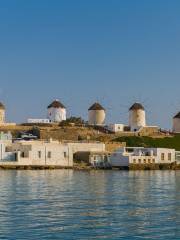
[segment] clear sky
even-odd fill
[[[154,125],[158,124],[162,127],[171,128],[171,116],[180,110],[180,0],[69,0],[0,0],[0,101],[4,102],[7,108],[7,116],[9,121],[23,122],[29,117],[46,117],[46,107],[54,99],[59,98],[67,107],[69,115],[87,117],[87,110],[90,104],[98,100],[107,110],[108,122],[127,122],[128,114],[128,108],[135,100],[143,103],[147,110],[148,123]]]

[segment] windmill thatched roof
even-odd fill
[[[61,108],[66,109],[66,107],[58,100],[56,100],[52,102],[47,108]]]
[[[0,102],[0,108],[1,110],[5,110],[5,108],[4,104]]]
[[[132,110],[145,110],[142,104],[138,103],[134,103],[130,108],[129,110],[131,111]]]
[[[104,110],[105,112],[105,110],[100,104],[96,102],[96,103],[93,104],[88,110],[89,111],[94,110],[98,111],[96,110]]]
[[[174,120],[176,118],[179,118],[180,120],[180,112],[178,113],[174,116]]]

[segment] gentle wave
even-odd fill
[[[124,171],[99,171],[81,172],[70,170],[53,170],[49,171],[1,171],[0,174],[0,239],[31,239],[48,239],[52,240],[57,239],[124,239],[180,239],[180,172],[176,171],[136,171],[132,172]]]

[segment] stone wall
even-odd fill
[[[124,142],[121,143],[117,142],[108,142],[110,143],[105,143],[105,145],[106,151],[111,153],[122,147],[126,147],[126,143]]]

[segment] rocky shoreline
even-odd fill
[[[0,165],[0,170],[50,170],[63,169],[81,171],[101,170],[120,170],[118,171],[126,170],[133,171],[140,170],[144,171],[159,170],[180,170],[180,165],[175,164],[177,163],[169,164],[151,164],[143,165],[133,164],[128,167],[110,168],[106,169],[102,168],[95,168],[89,165],[83,163],[77,164],[77,163],[72,167],[54,166],[47,165],[45,166],[41,166],[35,165],[31,166],[5,165]]]

